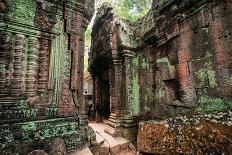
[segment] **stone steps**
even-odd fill
[[[132,150],[130,146],[131,144],[132,146],[131,142],[124,138],[120,137],[114,137],[104,131],[107,126],[106,124],[96,123],[90,123],[89,126],[91,126],[95,132],[96,134],[96,142],[93,142],[92,145],[91,150],[94,155],[117,155],[121,153],[119,152],[126,151],[132,152],[135,154],[137,153],[136,149]]]

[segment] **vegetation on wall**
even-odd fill
[[[149,10],[151,6],[152,0],[96,0],[96,7],[95,9],[97,13],[98,8],[100,8],[101,7],[103,3],[108,3],[112,5],[116,13],[122,18],[128,20],[132,22],[136,22],[137,20],[142,18]],[[89,49],[91,45],[91,35],[93,23],[95,18],[93,16],[93,18],[90,24],[85,33],[85,43],[86,49]],[[87,55],[86,53],[85,62],[85,71],[88,67],[88,60]],[[86,50],[86,52],[89,52],[89,50]]]
[[[107,2],[111,3],[113,7],[116,12],[120,17],[130,21],[136,21],[141,18],[149,11],[152,1],[153,0],[98,0],[97,2],[97,6],[101,5],[103,2]]]

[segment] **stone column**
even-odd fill
[[[115,113],[117,116],[121,116],[122,114],[123,107],[122,102],[122,75],[123,71],[122,60],[119,58],[115,58],[113,59],[114,73],[114,92],[112,92],[112,94],[114,97],[114,102],[113,100],[114,104],[113,102],[115,109]]]
[[[114,78],[110,80],[111,89],[111,93],[110,91],[111,99],[111,112],[110,117],[108,121],[108,126],[105,131],[114,136],[120,136],[124,137],[128,139],[132,139],[136,137],[135,135],[136,131],[135,125],[136,123],[136,118],[133,117],[130,112],[131,112],[131,101],[127,100],[124,99],[124,98],[128,92],[127,91],[128,90],[122,90],[127,88],[126,83],[127,82],[123,83],[123,78],[125,79],[123,70],[125,69],[122,63],[122,57],[114,57],[113,60],[113,68],[110,68],[110,78]],[[127,69],[126,73],[130,72]],[[125,60],[129,62],[129,59]],[[126,92],[126,94],[122,94],[125,93]]]
[[[85,31],[87,27],[88,23],[84,18],[81,27],[81,32],[79,40],[76,40],[79,42],[76,44],[80,46],[78,47],[77,45],[77,49],[78,51],[76,57],[77,60],[78,58],[77,65],[77,74],[78,92],[78,101],[80,104],[80,110],[79,112],[80,116],[80,120],[81,124],[88,124],[88,108],[85,102],[84,103],[83,89],[83,85],[84,79],[83,81],[84,67],[84,60],[85,44],[84,39],[85,41]]]
[[[132,94],[132,76],[130,63],[130,59],[134,57],[129,51],[124,51],[127,52],[122,56],[124,56],[125,76],[124,74],[125,78],[125,87],[126,95],[125,93],[126,101],[126,106],[124,107],[126,107],[125,111],[126,110],[127,115],[133,115]]]
[[[115,113],[116,112],[115,109],[115,104],[116,106],[115,100],[116,102],[115,97],[114,88],[115,90],[114,86],[115,88],[115,74],[114,67],[115,66],[111,65],[109,67],[109,77],[110,91],[110,111],[111,113]]]
[[[23,81],[23,58],[24,50],[26,42],[26,39],[24,35],[20,34],[16,34],[15,37],[15,42],[13,58],[13,74],[11,90],[10,91],[12,96],[22,96],[23,90],[23,85],[22,87]]]
[[[47,90],[48,83],[49,63],[49,41],[44,39],[40,39],[39,42],[39,60],[38,65],[39,63],[38,74],[38,92],[45,93]]]
[[[9,79],[7,79],[7,77],[9,73],[9,69],[11,56],[10,51],[11,53],[9,46],[13,46],[11,45],[9,45],[10,39],[13,39],[11,38],[6,37],[10,35],[8,34],[10,33],[2,32],[0,34],[0,48],[2,49],[0,53],[0,98],[8,95],[8,90],[7,86],[9,85]],[[7,69],[8,67],[8,71]]]
[[[38,66],[37,68],[38,62],[38,49],[37,44],[38,46],[37,38],[35,37],[29,37],[28,40],[28,52],[27,61],[28,61],[27,65],[26,82],[26,87],[25,94],[28,96],[32,96],[36,95],[36,90],[37,90],[36,86],[36,82],[38,71]]]
[[[194,32],[191,30],[187,30],[189,31],[183,31],[180,35],[180,51],[178,51],[178,62],[179,62],[176,66],[178,79],[180,83],[180,87],[182,92],[182,98],[181,96],[182,105],[188,107],[192,107],[196,106],[196,94],[195,90],[193,74],[191,72],[190,65],[192,57],[191,53],[191,49],[189,45],[193,44],[192,43],[192,40],[194,36]]]

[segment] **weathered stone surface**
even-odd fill
[[[64,140],[57,138],[55,139],[54,139],[51,145],[51,153],[49,154],[54,155],[66,155],[67,153],[66,147],[64,141]]]
[[[109,6],[105,5],[100,8],[94,23],[92,38],[93,43],[90,54],[89,69],[94,80],[94,103],[97,113],[97,119],[101,118],[101,111],[105,110],[103,105],[110,105],[108,108],[110,115],[108,123],[111,127],[118,128],[112,131],[119,131],[121,126],[130,126],[135,118],[132,116],[138,116],[142,120],[147,120],[152,118],[163,119],[183,115],[194,112],[207,113],[218,111],[231,110],[232,106],[231,63],[231,15],[232,11],[231,2],[226,0],[186,0],[182,1],[172,0],[154,0],[150,11],[140,20],[136,24],[122,19],[114,12],[113,6]],[[106,72],[108,77],[110,90],[108,91],[104,90],[102,84],[105,79]],[[104,103],[104,92],[108,92],[110,99],[107,104]],[[132,120],[124,121],[128,115]]]
[[[230,154],[232,142],[231,141],[232,135],[231,130],[232,132],[232,112],[226,112],[224,113],[210,114],[178,117],[169,119],[162,121],[155,121],[141,122],[139,126],[138,136],[137,138],[138,150],[143,153],[166,154],[177,154],[202,155],[211,154],[215,155],[220,154]]]
[[[27,155],[48,155],[45,151],[41,150],[35,150],[31,152]]]

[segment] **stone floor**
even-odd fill
[[[107,126],[106,124],[102,123],[96,123],[92,122],[88,125],[92,127],[96,134],[96,141],[93,145],[93,146],[89,148],[87,147],[82,150],[79,152],[73,155],[115,155],[135,155],[137,154],[137,150],[135,148],[132,143],[124,138],[120,137],[113,137],[110,135],[104,132],[104,131]]]
[[[93,155],[93,154],[89,148],[90,147],[86,147],[80,151],[79,151],[76,153],[70,155]]]

